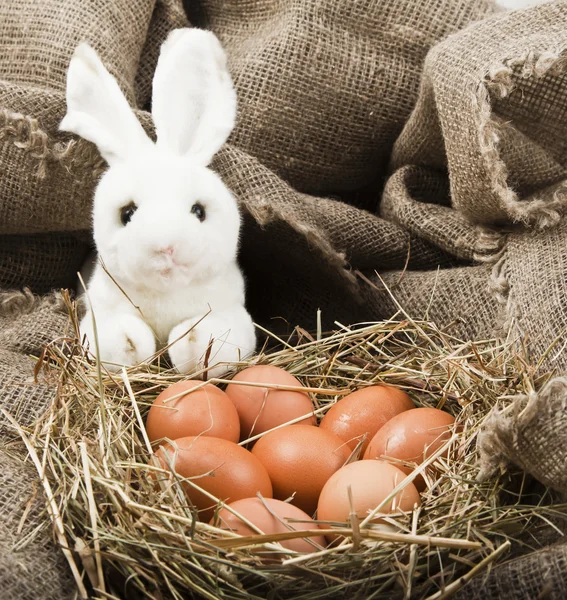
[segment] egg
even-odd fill
[[[447,412],[433,408],[415,408],[399,414],[387,422],[376,434],[372,439],[363,458],[369,459],[389,457],[415,463],[420,464],[443,445],[452,435],[452,428],[455,422],[454,417]],[[418,489],[424,489],[425,483],[421,477],[416,477],[415,482]],[[411,468],[400,465],[396,465],[406,473],[411,473]]]
[[[240,425],[237,411],[233,403],[224,392],[212,384],[208,384],[194,392],[185,394],[173,400],[169,400],[204,383],[202,381],[186,380],[173,384],[159,394],[149,411],[146,422],[146,430],[151,443],[164,438],[172,440],[183,437],[201,435],[221,438],[234,442],[238,442],[240,433]]]
[[[329,431],[306,425],[296,425],[269,432],[258,440],[252,451],[253,455],[258,458],[267,470],[273,485],[274,497],[281,500],[285,500],[295,494],[292,503],[311,515],[314,514],[321,489],[332,474],[345,464],[351,453],[350,448],[339,438]]]
[[[365,451],[376,432],[391,418],[404,411],[415,408],[411,398],[403,391],[395,387],[384,385],[376,385],[360,389],[346,396],[332,405],[323,418],[320,424],[321,428],[330,431],[348,443],[349,447],[353,450],[362,439],[361,455]]]
[[[247,450],[225,439],[202,436],[191,436],[178,439],[171,444],[167,443],[159,448],[155,455],[163,466],[169,470],[170,466],[180,478],[191,478],[194,483],[222,501],[230,502],[255,496],[259,492],[265,497],[272,497],[272,487],[268,473],[260,461]],[[184,488],[189,499],[198,510],[200,518],[207,521],[212,517],[216,503],[185,481]]]
[[[276,499],[266,498],[262,500],[256,497],[233,501],[229,506],[267,535],[286,532],[295,530],[302,531],[318,529],[317,524],[303,511],[294,505]],[[221,528],[232,531],[242,536],[258,535],[259,534],[226,508],[222,508],[211,522]],[[298,538],[279,542],[285,548],[297,552],[315,552],[326,545],[325,538],[321,535],[308,538]]]
[[[302,387],[301,383],[292,375],[277,367],[265,365],[257,365],[243,370],[236,375],[225,391],[236,407],[240,419],[241,431],[241,439],[244,440],[300,417],[306,417],[297,423],[315,425],[316,420],[313,414],[313,404],[307,392],[290,391],[271,389],[267,387],[259,387],[240,385],[235,382],[247,382],[271,385],[276,384],[281,385]]]
[[[405,479],[406,474],[393,465],[383,461],[358,461],[343,467],[331,476],[322,489],[318,503],[317,514],[317,520],[335,524],[350,523],[351,505],[348,492],[350,486],[352,497],[352,506],[358,519],[362,521],[388,497],[397,485]],[[381,509],[380,513],[393,513],[401,511],[412,511],[415,505],[421,505],[419,493],[413,484],[410,482]]]

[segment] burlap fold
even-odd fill
[[[427,56],[417,105],[395,145],[391,159],[394,169],[407,164],[418,164],[434,169],[444,168],[449,170],[452,207],[472,221],[487,224],[518,223],[543,227],[556,223],[565,206],[565,196],[555,188],[544,194],[544,189],[565,178],[564,149],[560,141],[565,136],[563,113],[567,89],[563,72],[565,61],[562,48],[567,44],[564,2],[559,0],[534,9],[495,16],[472,25],[437,45]]]
[[[51,523],[45,512],[45,500],[41,484],[37,478],[37,471],[30,463],[24,463],[24,456],[1,449],[7,444],[20,438],[8,420],[0,413],[0,557],[0,597],[7,600],[62,600],[75,597],[75,583],[63,555],[54,542]],[[36,364],[32,357],[39,357],[46,345],[69,333],[69,319],[61,297],[56,295],[41,297],[26,292],[0,292],[0,408],[5,411],[22,426],[31,426],[56,397],[57,381],[46,381],[41,374],[36,378],[34,373]]]
[[[161,45],[171,30],[189,26],[188,20],[180,0],[156,0],[147,35],[142,51],[134,83],[137,107],[148,109],[151,102],[152,80],[158,58]]]
[[[551,380],[545,387],[529,396],[518,397],[512,409],[506,412],[495,409],[479,438],[479,446],[482,454],[483,466],[480,477],[488,476],[511,461],[533,474],[540,481],[562,492],[567,494],[567,471],[565,467],[567,440],[567,379],[563,377]]]
[[[469,272],[460,282],[444,273],[433,274],[422,274],[406,273],[407,293],[398,286],[398,299],[411,313],[425,304],[419,294],[432,290],[427,313],[442,324],[462,315],[467,324],[465,333],[500,335],[527,349],[537,377],[547,372],[562,376],[566,369],[567,228],[564,219],[566,197],[564,190],[565,170],[564,119],[567,103],[564,50],[567,42],[567,2],[558,1],[532,9],[493,17],[469,26],[433,48],[426,59],[420,92],[415,108],[395,145],[392,157],[393,174],[386,185],[380,214],[457,255],[485,264],[483,277],[478,266],[466,267]],[[567,385],[560,376],[530,397],[519,397],[508,412],[494,411],[480,439],[485,474],[514,462],[549,486],[565,494]],[[540,552],[516,558],[467,584],[457,597],[468,598],[561,598],[565,596],[564,545],[557,545]],[[446,186],[449,193],[427,193],[433,179],[439,190]],[[422,288],[410,284],[423,278]],[[475,310],[474,299],[480,300]]]
[[[380,214],[433,242],[457,256],[468,257],[493,269],[483,286],[492,292],[478,308],[478,315],[466,310],[468,323],[487,324],[487,305],[494,321],[494,331],[526,344],[540,373],[550,370],[562,375],[567,367],[564,350],[567,328],[565,308],[567,260],[567,227],[561,217],[565,207],[564,176],[563,114],[567,109],[563,49],[567,42],[567,3],[558,1],[530,10],[495,16],[477,23],[439,43],[426,58],[420,93],[416,106],[394,148],[392,164],[395,171],[386,186]],[[560,451],[562,428],[556,425],[540,438],[529,434],[531,458],[524,461],[522,449],[513,447],[512,438],[495,426],[494,434],[509,451],[504,455],[556,489],[565,489],[558,470],[544,474],[538,465],[545,464],[551,453],[562,467],[567,463],[567,452]],[[472,281],[462,290],[448,278],[454,305],[463,310],[471,289],[480,287]],[[506,431],[520,427],[522,411],[507,417],[514,423]],[[437,277],[437,297],[444,298],[443,285]],[[415,306],[412,296],[405,301],[409,310]],[[548,415],[533,431],[542,431]],[[567,396],[561,389],[558,402]],[[432,313],[437,302],[432,300]]]
[[[282,322],[271,320],[281,316],[286,322],[312,328],[316,326],[317,309],[322,309],[323,324],[332,328],[334,321],[353,322],[387,315],[389,311],[382,303],[382,299],[357,278],[355,271],[401,269],[406,265],[416,269],[447,268],[459,264],[459,259],[433,244],[370,212],[347,205],[339,200],[316,197],[298,192],[254,158],[228,143],[215,159],[214,166],[237,197],[246,216],[241,242],[241,262],[249,282],[248,303],[256,319],[276,327]]]
[[[46,344],[56,343],[59,338],[72,333],[67,310],[61,297],[57,294],[42,297],[34,296],[28,291],[14,292],[0,292],[0,388],[3,392],[0,401],[0,407],[6,411],[23,426],[29,426],[43,413],[55,396],[57,385],[57,381],[45,381],[42,377],[34,378],[35,358],[40,357]],[[0,442],[5,441],[11,429],[3,415],[0,414]],[[12,430],[10,438],[15,435]]]
[[[539,364],[540,372],[550,371],[562,375],[567,374],[567,313],[565,309],[567,302],[567,222],[563,218],[557,226],[542,232],[515,232],[508,235],[504,253],[495,266],[492,280],[495,296],[500,303],[504,312],[504,327],[515,335],[525,339],[534,362]]]
[[[155,0],[139,0],[134,4],[125,0],[110,2],[103,0],[88,0],[71,4],[65,0],[21,0],[17,2],[7,1],[2,4],[2,19],[0,23],[0,71],[2,79],[32,88],[41,88],[61,92],[65,92],[66,74],[70,58],[79,42],[88,41],[100,55],[130,101],[134,101],[134,79],[138,68],[142,48],[146,39]]]

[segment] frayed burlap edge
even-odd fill
[[[506,272],[507,260],[506,251],[507,237],[505,237],[500,251],[494,260],[489,285],[494,298],[499,306],[498,333],[501,337],[510,337],[510,335],[518,333],[515,326],[517,311],[513,296],[511,292]]]
[[[567,48],[561,48],[556,51],[537,52],[529,51],[516,59],[508,59],[491,67],[473,95],[473,104],[476,108],[478,121],[478,137],[480,152],[494,192],[501,201],[512,221],[533,227],[540,230],[556,225],[567,209],[567,191],[563,186],[556,190],[551,201],[538,198],[520,201],[517,193],[508,186],[508,168],[500,156],[499,145],[504,125],[493,116],[491,94],[501,98],[507,97],[515,88],[513,73],[520,68],[522,77],[540,79],[548,74],[563,74],[567,64]]]
[[[65,301],[61,292],[53,292],[49,295],[41,296],[33,294],[29,288],[24,288],[22,291],[18,290],[0,291],[0,317],[9,317],[13,318],[24,314],[28,314],[42,308],[49,307],[58,312],[66,312],[67,309]]]
[[[506,236],[500,232],[486,227],[479,226],[479,231],[475,246],[473,250],[473,257],[475,261],[486,264],[495,264],[501,258],[505,244]]]
[[[9,140],[18,148],[28,153],[38,162],[37,169],[37,176],[41,179],[47,177],[48,162],[57,162],[66,167],[71,167],[73,163],[80,164],[84,169],[88,169],[93,178],[99,177],[105,169],[105,163],[92,144],[83,141],[71,140],[67,142],[57,141],[52,141],[48,133],[41,129],[36,119],[4,108],[0,113],[0,140]]]
[[[550,381],[539,391],[518,397],[511,409],[506,411],[495,408],[486,421],[483,430],[479,435],[478,442],[480,453],[480,468],[479,479],[485,479],[500,469],[505,469],[508,463],[512,462],[533,475],[541,482],[563,493],[567,492],[567,474],[562,463],[562,455],[556,455],[554,449],[564,453],[567,442],[567,377],[559,377]],[[540,450],[545,445],[545,454]]]

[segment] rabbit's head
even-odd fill
[[[157,136],[155,144],[146,134],[115,80],[106,69],[93,49],[85,43],[78,47],[70,63],[67,81],[67,113],[60,126],[61,130],[75,133],[96,145],[109,167],[98,184],[94,200],[93,219],[95,241],[99,255],[110,274],[119,282],[140,289],[162,290],[210,278],[235,260],[240,226],[239,212],[234,198],[218,176],[207,167],[214,155],[226,141],[234,125],[236,113],[236,96],[227,68],[225,55],[218,40],[212,33],[196,29],[178,29],[171,33],[162,47],[153,82],[152,114]]]

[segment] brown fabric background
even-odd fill
[[[64,93],[68,63],[76,47],[81,41],[88,41],[100,55],[108,69],[117,79],[120,86],[131,102],[134,102],[134,79],[137,72],[143,45],[146,38],[155,0],[137,0],[136,4],[122,0],[110,3],[103,0],[86,0],[72,4],[64,0],[21,0],[17,2],[3,2],[0,26],[0,71],[3,79],[32,88],[45,88]]]
[[[505,334],[524,339],[542,372],[553,369],[558,377],[566,371],[567,226],[564,222],[567,103],[567,0],[524,11],[492,15],[488,0],[393,0],[340,3],[333,0],[187,1],[192,22],[212,27],[226,47],[239,98],[238,127],[213,164],[240,202],[244,216],[241,259],[248,283],[249,305],[255,319],[278,331],[298,325],[314,328],[317,308],[322,308],[325,325],[391,317],[398,307],[382,283],[411,316],[432,319],[465,339]],[[65,111],[64,76],[69,57],[80,39],[91,40],[135,106],[146,109],[150,106],[151,77],[160,43],[170,29],[186,24],[179,0],[145,0],[140,3],[91,1],[73,10],[61,0],[9,2],[0,5],[0,289],[0,403],[24,424],[31,422],[54,397],[54,382],[32,381],[33,360],[46,342],[65,334],[66,318],[56,297],[36,298],[7,291],[28,286],[39,294],[71,284],[88,246],[92,192],[104,165],[92,146],[55,131]],[[560,377],[548,387],[518,401],[516,413],[495,412],[481,440],[485,473],[513,462],[561,492],[565,492],[567,387]],[[0,495],[0,518],[6,533],[1,541],[0,578],[14,599],[31,597],[34,588],[63,599],[68,592],[68,575],[47,537],[32,537],[25,548],[17,531],[23,503]],[[512,560],[463,588],[461,597],[509,598],[565,595],[564,546]],[[1,454],[2,476],[24,490],[30,476],[16,457]],[[56,575],[29,569],[33,554],[43,556]],[[13,432],[0,420],[0,442],[13,439]],[[19,582],[15,565],[28,566],[29,578]],[[30,528],[38,524],[38,513],[32,511]],[[148,113],[138,112],[150,129]],[[356,272],[360,271],[374,284],[368,285]]]
[[[34,362],[30,360],[30,356],[39,357],[45,345],[55,342],[61,337],[71,333],[68,314],[60,295],[54,294],[42,298],[28,293],[12,292],[0,292],[0,379],[0,390],[10,390],[2,399],[2,406],[24,426],[32,424],[34,419],[42,413],[54,396],[56,390],[52,383],[42,382],[34,383],[33,370]],[[0,440],[6,431],[4,416],[0,416]]]
[[[565,44],[564,3],[557,1],[528,11],[506,13],[473,25],[458,35],[435,47],[427,57],[417,106],[395,145],[392,160],[395,169],[409,163],[423,165],[433,169],[445,168],[449,170],[452,207],[472,221],[485,224],[522,223],[543,226],[553,223],[566,204],[564,198],[542,198],[543,189],[565,178],[565,111],[566,83],[561,74],[563,67],[562,48]]]
[[[422,65],[428,51],[435,42],[488,12],[490,0],[424,0],[420,2],[375,2],[367,0],[352,2],[334,2],[330,0],[289,0],[284,2],[235,0],[229,3],[219,0],[201,2],[201,22],[217,34],[228,52],[230,68],[237,88],[241,110],[237,128],[231,138],[234,144],[255,157],[298,190],[314,193],[346,191],[381,182],[387,171],[391,148],[416,100]]]

